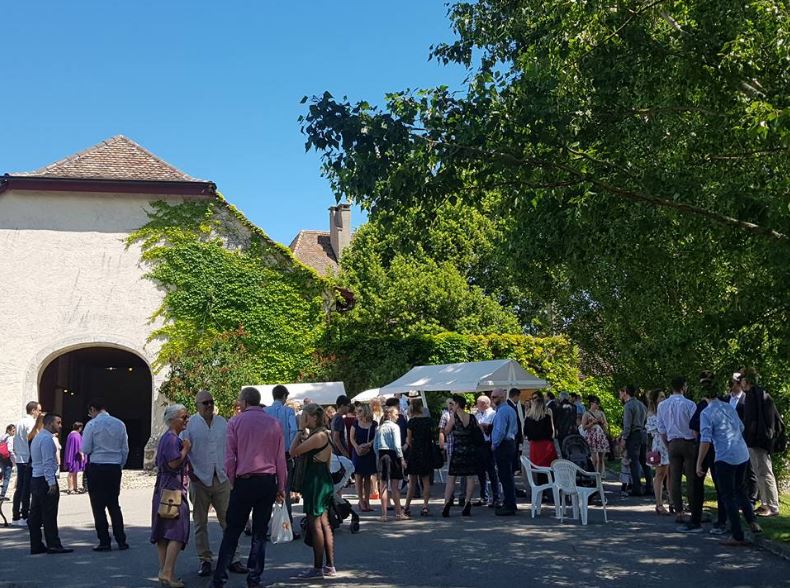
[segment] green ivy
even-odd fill
[[[329,284],[313,271],[295,260],[288,249],[274,242],[220,197],[216,199],[172,205],[164,202],[153,203],[147,224],[129,237],[127,244],[140,243],[143,260],[150,268],[146,275],[166,291],[162,304],[151,320],[161,322],[148,339],[162,341],[154,368],[170,370],[161,391],[169,398],[193,408],[193,396],[200,387],[212,390],[222,414],[229,414],[242,385],[299,380],[304,373],[315,371],[316,352],[325,330]]]

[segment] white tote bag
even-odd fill
[[[293,539],[293,534],[291,522],[284,504],[275,503],[271,521],[271,540],[274,544],[291,542]]]

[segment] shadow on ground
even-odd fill
[[[447,520],[440,517],[440,500],[432,501],[434,516],[407,521],[380,523],[375,512],[364,515],[360,534],[350,535],[347,523],[336,535],[337,578],[321,582],[335,586],[456,586],[460,587],[553,586],[681,587],[790,586],[790,564],[757,549],[727,550],[719,546],[716,536],[675,534],[673,518],[655,516],[646,501],[612,499],[608,510],[610,522],[604,525],[600,507],[591,507],[589,526],[583,527],[576,521],[561,523],[553,518],[553,511],[544,506],[541,518],[532,519],[524,503],[517,517],[496,518],[490,508],[474,508],[472,517],[461,517],[458,507]],[[123,552],[95,553],[90,549],[96,542],[87,501],[62,501],[61,532],[63,543],[76,551],[68,555],[29,555],[28,532],[22,528],[0,529],[0,588],[56,586],[60,588],[103,586],[125,588],[156,586],[157,561],[154,547],[148,542],[149,490],[126,490],[122,496],[131,550]],[[292,578],[312,563],[312,551],[300,542],[267,547],[266,585],[312,585]],[[208,587],[210,580],[197,577],[197,560],[192,542],[178,560],[178,573],[189,587]],[[213,519],[210,525],[212,546],[218,550],[221,529]],[[228,586],[245,586],[245,576],[232,575]],[[242,556],[249,547],[249,539],[242,537]]]

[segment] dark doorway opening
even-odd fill
[[[96,396],[104,399],[110,414],[125,422],[129,440],[129,454],[126,469],[142,469],[145,445],[150,437],[152,401],[152,377],[149,367],[139,356],[124,350],[108,347],[89,347],[67,352],[53,359],[44,369],[39,384],[39,400],[44,411],[55,411],[63,416],[63,444],[75,421],[87,422],[87,402]]]

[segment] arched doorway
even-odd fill
[[[97,346],[82,348],[66,352],[52,359],[43,369],[39,381],[39,400],[44,411],[53,411],[63,415],[63,441],[76,421],[87,422],[87,402],[96,396],[105,400],[109,413],[125,422],[129,439],[129,456],[125,467],[138,470],[143,467],[144,447],[151,434],[152,378],[150,368],[144,360],[134,353],[119,348]]]

